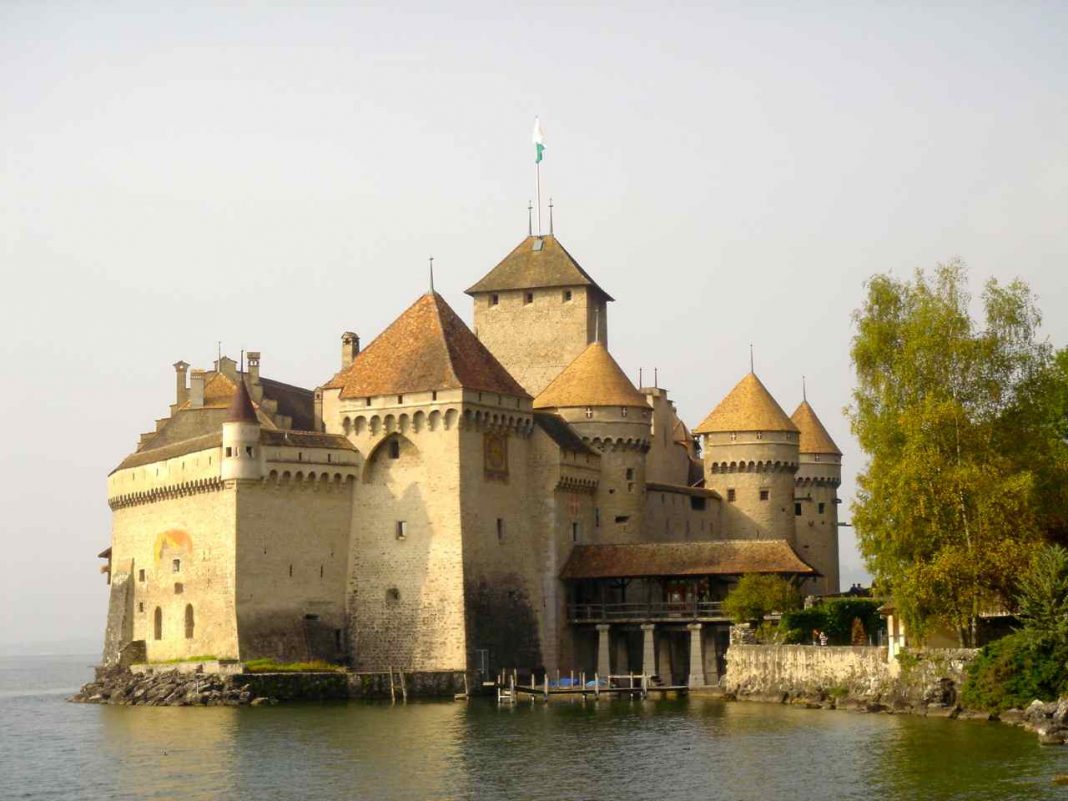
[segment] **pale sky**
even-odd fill
[[[556,234],[615,300],[609,311],[610,349],[632,377],[655,366],[686,422],[695,425],[745,373],[753,341],[757,372],[789,414],[800,400],[802,373],[808,377],[808,398],[845,454],[843,521],[863,462],[843,412],[853,384],[848,349],[865,278],[961,257],[970,265],[976,292],[988,277],[1023,279],[1037,292],[1052,342],[1068,343],[1068,234],[1064,220],[1068,201],[1068,6],[1062,3],[730,3],[561,6],[453,2],[435,6],[255,3],[51,3],[0,1],[0,415],[6,424],[0,474],[3,498],[0,647],[32,641],[100,647],[108,595],[96,556],[110,541],[105,478],[173,399],[173,361],[209,367],[219,339],[235,358],[242,347],[262,351],[264,375],[313,388],[338,367],[340,332],[355,329],[366,343],[426,289],[427,256],[435,256],[437,290],[470,323],[470,299],[461,292],[497,263],[526,233],[526,204],[533,194],[532,120],[540,114],[547,138],[542,194],[556,201]],[[849,528],[842,531],[843,585],[865,579]]]

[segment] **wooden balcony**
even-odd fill
[[[610,603],[580,603],[570,604],[568,608],[568,619],[571,624],[596,623],[644,623],[667,622],[683,623],[698,622],[728,622],[729,618],[723,613],[721,601],[701,601],[694,600],[679,602],[632,602]]]

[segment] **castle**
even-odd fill
[[[722,672],[729,628],[719,603],[741,574],[768,573],[786,576],[814,594],[838,592],[837,507],[842,455],[806,400],[789,417],[751,371],[691,432],[662,387],[634,387],[608,349],[608,295],[552,235],[531,235],[466,292],[473,300],[474,332],[434,291],[420,297],[363,350],[355,332],[342,334],[339,372],[312,391],[262,377],[260,352],[248,352],[246,368],[221,355],[210,371],[176,363],[176,392],[170,411],[107,478],[113,521],[111,546],[100,555],[111,586],[104,663],[115,664],[134,653],[153,662],[209,654],[224,658],[329,659],[358,670],[492,675],[510,666],[609,672],[642,671],[695,685],[713,683]]]

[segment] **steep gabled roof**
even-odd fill
[[[354,358],[352,363],[333,377],[323,388],[341,390],[340,398],[353,398],[459,388],[487,391],[523,398],[530,397],[438,294],[429,293],[422,296]]]
[[[592,406],[614,406],[647,407],[646,397],[636,389],[603,344],[594,341],[540,393],[534,402],[534,408],[560,408]]]
[[[552,234],[540,236],[528,236],[505,258],[478,282],[465,291],[470,295],[486,292],[550,287],[587,286],[601,294],[607,300],[613,300],[583,269]]]
[[[818,454],[828,454],[841,456],[841,452],[817,416],[807,400],[803,400],[790,418],[800,431],[799,444],[799,453]]]
[[[798,431],[797,427],[785,413],[756,375],[750,371],[693,431],[697,434],[737,431]]]

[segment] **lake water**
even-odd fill
[[[1034,735],[999,724],[808,710],[753,703],[728,703],[697,697],[672,701],[568,702],[500,708],[491,700],[398,705],[357,703],[240,708],[136,708],[70,704],[63,699],[91,675],[92,656],[0,658],[0,799],[168,799],[197,800],[352,799],[573,799],[577,800],[673,799],[820,799],[1068,799],[1068,788],[1052,785],[1053,775],[1068,772],[1068,749],[1041,748]]]

